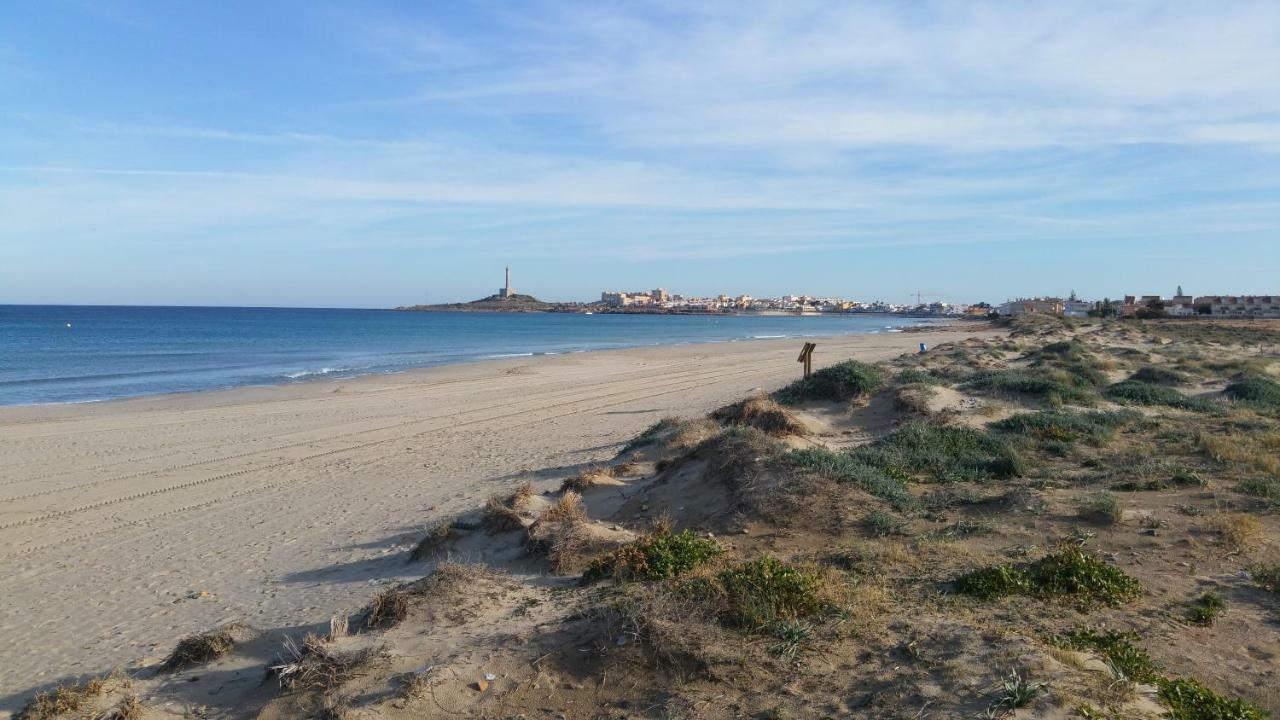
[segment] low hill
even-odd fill
[[[495,294],[484,298],[465,303],[455,303],[407,306],[395,309],[403,311],[488,311],[521,312],[544,312],[552,310],[556,307],[554,304],[541,301],[530,295],[516,294],[506,297]]]

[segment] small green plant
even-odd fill
[[[1246,478],[1238,483],[1237,488],[1240,492],[1269,501],[1273,504],[1280,505],[1280,478],[1266,477]]]
[[[885,537],[902,533],[905,525],[901,519],[881,510],[874,510],[863,518],[863,526],[869,534],[875,537]]]
[[[876,443],[850,451],[850,455],[869,465],[880,468],[891,475],[901,477],[915,477],[940,482],[993,480],[1020,476],[1025,470],[1025,464],[1012,444],[1004,437],[965,426],[942,425],[925,422],[914,422],[903,427]]]
[[[969,377],[963,384],[963,388],[1041,397],[1051,404],[1058,405],[1070,403],[1083,404],[1092,404],[1097,396],[1091,384],[1080,384],[1068,372],[1039,367],[998,370],[980,370]]]
[[[1123,506],[1119,499],[1112,493],[1104,491],[1092,494],[1078,501],[1078,517],[1083,520],[1104,524],[1114,524],[1120,521],[1123,515]]]
[[[774,393],[777,400],[785,404],[795,404],[808,401],[826,401],[843,402],[868,395],[880,388],[884,384],[883,372],[876,366],[853,360],[847,360],[816,371],[808,378],[796,381]]]
[[[1105,392],[1107,398],[1120,403],[1170,407],[1201,412],[1207,412],[1217,409],[1213,403],[1202,398],[1190,397],[1173,388],[1130,380],[1126,380],[1109,387]]]
[[[582,579],[585,584],[611,577],[626,580],[660,580],[682,575],[710,561],[722,553],[720,546],[712,539],[701,537],[689,529],[676,533],[664,528],[639,539],[591,562]]]
[[[1162,678],[1157,681],[1158,697],[1169,709],[1168,720],[1265,720],[1266,716],[1257,708],[1242,700],[1226,698],[1216,693],[1193,679],[1174,679]]]
[[[1103,657],[1118,678],[1140,683],[1152,683],[1157,677],[1157,668],[1145,649],[1135,643],[1139,637],[1133,633],[1085,628],[1070,631],[1049,637],[1049,643],[1054,646],[1073,650],[1086,650],[1096,652]]]
[[[1001,679],[999,689],[1000,695],[994,707],[1016,709],[1028,705],[1048,684],[1044,682],[1032,681],[1022,676],[1016,669],[1012,669]]]
[[[1211,626],[1225,609],[1225,601],[1219,593],[1213,591],[1209,591],[1196,600],[1188,611],[1188,619],[1195,624],[1203,626]]]
[[[1093,445],[1101,445],[1115,436],[1116,429],[1136,419],[1136,415],[1131,411],[1119,412],[1081,412],[1059,409],[1053,409],[1030,413],[1022,413],[990,424],[991,429],[1025,436],[1041,442],[1055,441],[1068,443],[1083,441]]]
[[[725,624],[750,630],[758,630],[776,626],[780,623],[805,619],[818,615],[828,608],[823,596],[823,578],[817,571],[786,563],[767,555],[757,559],[737,564],[720,572],[716,578],[724,603],[720,617]]]
[[[1251,374],[1227,386],[1223,391],[1226,396],[1238,402],[1263,409],[1280,409],[1280,383],[1262,375]]]
[[[1190,383],[1192,378],[1183,372],[1167,368],[1155,366],[1144,366],[1134,373],[1129,379],[1132,381],[1156,385],[1172,386]]]
[[[1280,564],[1273,564],[1269,565],[1257,565],[1250,570],[1250,575],[1254,582],[1264,589],[1280,596]]]
[[[1142,591],[1138,581],[1074,544],[1065,543],[1054,552],[1024,567],[1004,565],[979,569],[956,578],[955,587],[958,592],[984,599],[993,599],[1010,595],[1030,595],[1043,598],[1068,597],[1077,600],[1083,605],[1118,605],[1135,597]]]
[[[945,384],[945,381],[940,377],[930,372],[917,368],[907,368],[899,372],[895,379],[899,385],[920,384],[932,385]]]
[[[792,660],[807,643],[814,637],[814,627],[811,623],[801,620],[790,620],[777,623],[770,630],[771,634],[777,639],[776,643],[770,647],[770,652],[786,660]]]
[[[884,500],[897,510],[908,509],[916,505],[916,499],[906,488],[906,476],[899,474],[895,475],[849,452],[834,452],[818,446],[792,451],[786,456],[787,460],[796,469],[814,473],[841,482],[855,485],[872,495]]]

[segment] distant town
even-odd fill
[[[659,288],[637,291],[602,290],[598,301],[549,303],[515,292],[511,282],[511,269],[505,271],[505,283],[493,295],[467,303],[407,306],[396,309],[412,311],[480,311],[669,314],[709,314],[742,313],[810,315],[841,313],[881,313],[917,316],[964,317],[1018,316],[1036,314],[1075,317],[1193,318],[1197,317],[1280,318],[1280,295],[1188,295],[1180,287],[1169,297],[1158,295],[1126,295],[1119,299],[1085,300],[1072,293],[1067,297],[1036,297],[1011,299],[995,305],[985,302],[967,304],[936,301],[924,302],[924,293],[916,293],[916,303],[896,303],[803,295],[789,295],[773,298],[747,295],[686,296]]]

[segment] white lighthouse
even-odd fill
[[[511,280],[510,267],[506,265],[505,272],[505,282],[504,287],[500,288],[498,292],[498,296],[505,299],[513,296],[514,292],[511,286]]]

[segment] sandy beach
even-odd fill
[[[479,505],[486,496],[540,470],[575,467],[610,458],[624,441],[666,414],[700,414],[758,388],[773,389],[796,377],[798,340],[763,340],[504,360],[353,379],[90,404],[0,408],[0,596],[0,627],[7,641],[0,651],[1,709],[13,709],[31,688],[59,679],[161,655],[183,634],[235,620],[272,628],[315,622],[367,598],[370,584],[413,574],[401,555],[429,521]],[[914,350],[921,339],[935,345],[985,331],[972,328],[817,339],[816,367],[851,357],[876,361]]]

